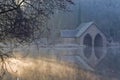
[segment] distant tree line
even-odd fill
[[[113,38],[113,40],[118,41],[120,42],[120,34],[119,36],[120,32],[120,9],[119,11],[120,7],[120,1],[118,0],[88,0],[84,1],[81,1],[81,21],[85,22],[88,21],[95,21],[98,27],[109,37]]]

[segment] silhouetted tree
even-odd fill
[[[54,10],[58,9],[60,10],[64,10],[66,9],[68,4],[72,4],[74,3],[70,0],[0,0],[0,42],[6,44],[7,42],[20,43],[20,44],[22,43],[31,42],[40,37],[45,30],[47,29],[45,25],[46,24],[48,19],[50,15],[54,14]],[[10,54],[9,56],[8,54],[3,52],[2,50],[3,46],[0,46],[1,47],[0,52],[0,57],[2,65],[1,66],[0,70],[1,72],[0,74],[2,77],[5,71],[3,69],[5,64],[4,60],[12,55]]]

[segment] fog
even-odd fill
[[[68,5],[66,10],[56,10],[55,8],[54,14],[50,15],[48,19],[45,25],[47,25],[44,27],[48,27],[50,31],[49,31],[44,34],[38,39],[28,45],[26,44],[15,47],[8,44],[1,43],[0,46],[4,47],[0,51],[6,51],[8,48],[12,49],[12,53],[14,57],[6,58],[6,54],[5,56],[5,60],[3,57],[3,63],[0,63],[2,66],[0,69],[1,70],[0,76],[4,75],[4,78],[0,77],[0,79],[7,80],[119,80],[120,78],[120,44],[120,9],[120,0],[73,0],[75,4],[69,5]],[[0,61],[2,62],[2,57]],[[1,71],[4,70],[5,69],[6,71]],[[3,45],[7,45],[7,48],[6,46]],[[5,46],[5,50],[4,49]]]
[[[118,0],[81,0],[81,20],[82,22],[87,21],[91,21],[91,20],[96,22],[96,23],[101,30],[105,32],[105,33],[108,37],[112,37],[112,39],[119,41],[120,36],[119,35],[120,29],[119,25],[120,27],[119,21],[120,23],[120,10],[119,12],[120,5],[120,1]]]

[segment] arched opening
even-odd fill
[[[94,45],[95,55],[98,59],[100,59],[103,53],[103,40],[101,35],[99,34],[97,34],[94,41]]]
[[[88,33],[84,38],[84,42],[83,43],[85,47],[84,50],[84,55],[87,59],[88,58],[91,56],[92,52],[92,39],[90,35]]]

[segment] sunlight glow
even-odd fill
[[[49,75],[53,74],[51,75],[56,76],[61,75],[61,77],[66,76],[66,72],[68,72],[74,75],[75,71],[74,73],[74,69],[71,68],[65,65],[65,64],[63,65],[59,63],[57,63],[57,61],[53,59],[38,59],[24,58],[26,59],[22,58],[20,59],[18,58],[10,58],[6,60],[6,68],[10,74],[11,74],[18,77],[26,77],[31,75],[29,74],[35,73],[37,73],[39,75]],[[34,75],[36,74],[32,74]]]
[[[78,70],[75,66],[71,66],[65,63],[66,62],[57,61],[56,59],[52,58],[33,58],[27,57],[25,58],[10,58],[5,61],[6,66],[5,67],[10,74],[10,76],[17,77],[17,79],[28,80],[76,80],[76,76],[80,76],[80,78],[88,78],[85,80],[96,80],[97,76],[88,71],[88,72],[85,71],[80,69]],[[8,79],[3,79],[5,80],[9,80],[9,78],[7,75]],[[14,79],[16,80],[16,78]],[[91,77],[92,76],[94,77]]]
[[[8,71],[9,72],[14,75],[20,76],[23,72],[24,74],[24,68],[34,67],[34,64],[31,62],[27,60],[18,59],[14,58],[10,58],[6,60],[6,68]]]

